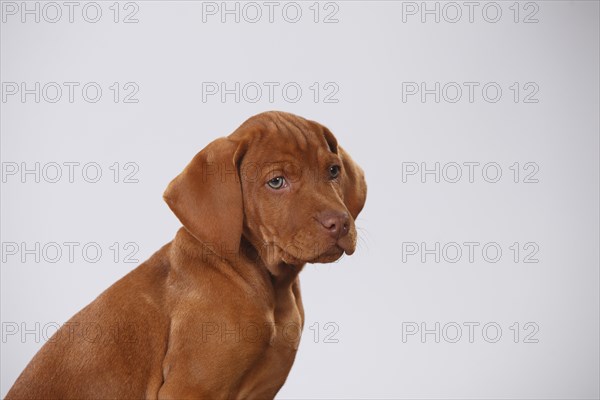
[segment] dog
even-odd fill
[[[288,113],[273,111],[252,116],[227,137],[217,139],[200,151],[166,189],[164,199],[182,225],[173,240],[109,288],[61,327],[36,354],[7,394],[6,399],[123,399],[136,398],[159,399],[272,399],[286,381],[298,349],[304,318],[298,275],[306,263],[328,263],[355,252],[357,237],[355,220],[365,204],[367,189],[363,171],[339,145],[330,130],[318,123]]]

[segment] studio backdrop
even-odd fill
[[[471,398],[590,399],[599,397],[599,5],[597,1],[537,1],[488,2],[314,1],[203,2],[189,1],[1,1],[1,87],[1,397],[5,394],[36,351],[78,310],[172,239],[180,224],[161,197],[166,187],[195,154],[215,138],[228,135],[248,117],[270,109],[290,112],[326,125],[364,171],[369,190],[365,208],[357,220],[359,243],[355,254],[331,264],[309,264],[300,275],[306,319],[297,359],[278,399],[319,398]]]

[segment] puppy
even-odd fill
[[[363,171],[338,144],[333,134],[321,124],[284,112],[266,112],[250,118],[229,136],[215,140],[197,154],[185,169],[167,187],[163,197],[182,224],[173,241],[165,245],[149,259],[113,285],[61,327],[29,363],[7,395],[6,399],[120,399],[133,398],[164,399],[258,399],[273,398],[286,380],[297,351],[304,319],[298,275],[305,263],[329,263],[355,251],[357,236],[354,221],[366,201],[366,186]]]

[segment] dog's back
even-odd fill
[[[35,356],[21,374],[7,395],[6,399],[27,399],[136,398],[155,397],[163,381],[162,361],[167,349],[169,319],[164,310],[165,284],[169,269],[167,245],[138,267],[110,287],[95,300],[75,315],[56,332]]]

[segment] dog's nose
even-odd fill
[[[349,228],[349,216],[347,212],[329,211],[324,211],[319,214],[317,219],[321,224],[328,232],[332,237],[337,239],[344,236],[348,234]]]

